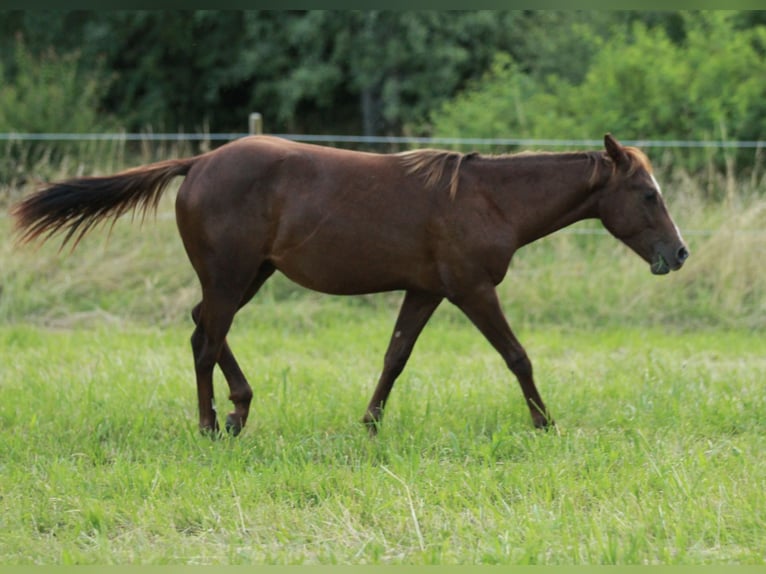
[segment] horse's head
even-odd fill
[[[659,185],[653,175],[650,163],[644,154],[635,148],[623,146],[608,133],[605,137],[606,156],[612,165],[612,172],[604,184],[599,205],[599,216],[605,227],[614,235],[650,264],[652,273],[663,274],[679,269],[688,257],[689,253],[678,229],[667,210]]]

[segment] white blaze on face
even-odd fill
[[[654,174],[650,174],[650,177],[652,182],[655,187],[656,190],[660,197],[662,197],[662,193],[661,188],[659,184],[654,176]],[[683,242],[683,238],[682,237],[679,228],[675,224],[674,222],[674,226],[677,234],[680,240]]]
[[[650,176],[651,180],[655,187],[657,192],[661,197],[662,195],[662,194],[660,186],[653,174],[650,174]]]

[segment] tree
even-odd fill
[[[481,134],[507,130],[513,117],[525,128],[543,132],[544,117],[555,118],[555,130],[592,131],[589,121],[610,108],[622,119],[626,110],[585,94],[585,88],[599,90],[607,74],[626,82],[626,74],[611,62],[610,57],[648,77],[639,87],[654,98],[652,83],[659,76],[675,87],[674,62],[658,60],[655,74],[648,56],[685,58],[699,20],[713,17],[712,13],[670,12],[549,11],[111,11],[61,10],[57,11],[0,11],[0,59],[9,85],[19,71],[14,60],[15,45],[20,37],[33,58],[52,53],[73,58],[80,74],[99,75],[99,98],[93,110],[118,118],[121,125],[131,131],[150,128],[159,131],[194,130],[209,126],[212,131],[244,131],[250,111],[262,112],[267,131],[301,131],[318,133],[429,134],[429,116],[446,123],[446,113],[434,112],[461,92],[480,101],[478,82],[492,68],[484,83],[492,98],[470,113],[479,121],[449,135],[467,135],[496,109],[503,111],[497,121],[487,122]],[[764,53],[756,31],[763,28],[763,18],[754,12],[723,13],[727,25],[711,23],[711,33],[721,32],[726,49],[745,57],[745,43]],[[743,61],[730,60],[734,72],[716,71],[719,80],[736,82],[738,107],[747,98],[747,113],[733,122],[752,135],[757,134],[763,114],[751,101],[756,80],[743,77]],[[514,94],[513,105],[504,109],[499,101],[503,81]],[[587,108],[571,109],[566,97],[596,106],[593,118]],[[675,116],[678,110],[672,106],[657,111],[658,117]],[[695,61],[705,65],[704,50],[698,50]],[[657,38],[659,46],[640,42]],[[607,43],[613,56],[603,56]]]
[[[82,68],[88,69],[101,60],[112,82],[101,103],[130,130],[152,127],[157,130],[195,129],[207,124],[217,131],[242,130],[249,111],[263,112],[269,130],[335,132],[397,133],[406,125],[410,125],[485,70],[498,47],[510,48],[511,24],[521,13],[481,11],[458,12],[326,11],[82,11],[26,12],[17,11],[0,13],[0,59],[12,52],[14,34],[22,34],[34,54],[52,49],[59,53],[78,52]]]
[[[329,116],[335,126],[367,134],[400,132],[402,127],[425,115],[432,107],[454,94],[471,77],[475,77],[489,64],[497,43],[503,40],[503,26],[508,17],[489,12],[310,11],[293,13],[247,12],[243,53],[232,75],[242,83],[253,82],[251,106],[271,111],[276,123],[293,129],[306,123],[304,117]],[[329,128],[321,125],[314,128],[323,131]]]

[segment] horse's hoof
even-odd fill
[[[367,429],[369,436],[373,437],[377,436],[381,424],[381,420],[365,416],[361,421]]]
[[[543,416],[539,416],[534,418],[533,422],[535,427],[545,431],[549,431],[555,428],[556,426],[555,422],[552,418]]]
[[[200,425],[199,430],[200,434],[211,439],[215,439],[219,438],[220,434],[220,429],[217,423],[213,426],[204,426]]]
[[[558,429],[556,425],[555,421],[551,420],[546,422],[547,423],[540,427],[539,428],[546,432],[558,432]]]
[[[239,435],[243,427],[241,420],[235,413],[229,413],[226,418],[225,426],[226,432],[230,435],[235,437]]]

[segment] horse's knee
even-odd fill
[[[232,391],[229,396],[229,400],[236,405],[242,404],[249,405],[253,397],[253,393],[251,388],[247,383],[240,388],[237,388],[236,391]]]
[[[532,363],[526,354],[523,354],[508,361],[508,368],[520,379],[527,379],[532,377],[533,371]]]

